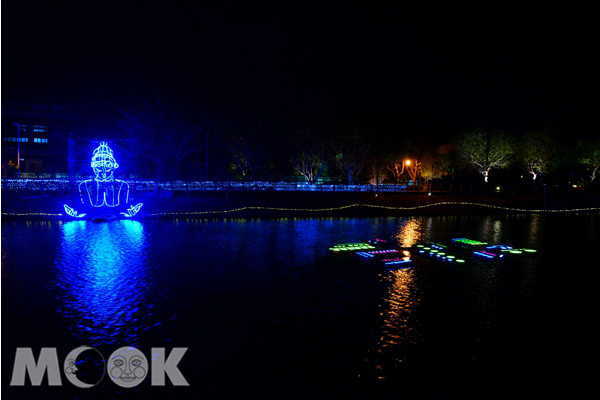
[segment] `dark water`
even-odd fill
[[[598,268],[599,216],[582,214],[566,216],[470,216],[362,219],[330,219],[127,221],[98,224],[88,222],[2,223],[2,392],[9,398],[362,398],[585,398],[591,389],[596,310],[596,284],[590,274]],[[179,366],[191,387],[151,387],[148,379],[134,389],[121,389],[107,379],[92,389],[76,389],[63,377],[63,387],[9,387],[16,347],[33,347],[36,355],[41,347],[57,347],[60,363],[69,351],[81,345],[95,346],[105,357],[120,346],[132,345],[149,355],[151,347],[189,347]],[[467,237],[488,242],[538,249],[537,255],[501,261],[474,260],[463,265],[439,264],[427,259],[418,261],[413,268],[387,271],[349,259],[333,259],[326,254],[329,244],[359,241],[376,237],[388,238],[405,247],[426,239],[444,243],[455,237]]]

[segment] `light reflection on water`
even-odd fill
[[[93,346],[99,344],[156,346],[167,340],[178,341],[199,353],[199,364],[208,375],[202,383],[209,386],[220,377],[258,382],[269,368],[318,380],[335,370],[392,380],[400,375],[448,384],[468,376],[471,383],[494,379],[495,374],[514,369],[521,375],[544,365],[536,360],[546,355],[546,344],[559,342],[592,313],[586,302],[572,300],[590,286],[587,273],[594,267],[585,251],[598,243],[598,217],[585,215],[564,217],[507,215],[361,219],[345,218],[259,220],[255,219],[154,221],[126,221],[98,224],[77,221],[66,223],[2,223],[2,321],[8,349],[32,345],[21,337],[37,325],[50,327],[42,345],[70,348],[83,343]],[[476,259],[459,266],[422,260],[412,268],[386,271],[350,257],[334,259],[326,254],[328,245],[360,241],[377,237],[390,240],[402,247],[429,240],[444,243],[456,236],[539,250],[535,256],[492,262]],[[207,352],[212,362],[203,361]],[[430,376],[433,367],[439,374]]]
[[[421,241],[425,238],[426,234],[425,230],[430,231],[430,223],[424,224],[422,219],[410,218],[412,219],[403,219],[395,236],[397,244],[401,247],[410,247]],[[431,221],[430,217],[428,220]]]
[[[380,378],[384,378],[386,371],[381,371],[384,367],[376,360],[387,360],[386,365],[391,363],[395,366],[406,360],[406,350],[415,344],[420,334],[417,326],[411,317],[415,307],[421,299],[415,296],[413,282],[415,273],[413,268],[405,268],[401,269],[388,271],[382,275],[383,279],[389,283],[387,291],[383,298],[382,311],[383,322],[377,346],[377,352],[374,369]]]
[[[57,286],[62,289],[62,307],[57,311],[73,321],[70,327],[71,333],[77,337],[84,338],[93,344],[111,344],[126,338],[133,343],[146,315],[143,311],[153,307],[144,296],[152,283],[148,275],[148,267],[145,257],[146,238],[143,224],[136,221],[123,221],[107,224],[93,224],[83,221],[73,221],[62,224],[62,242],[56,262]]]

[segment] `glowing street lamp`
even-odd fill
[[[410,160],[406,160],[405,163],[408,167],[411,163],[411,161]]]

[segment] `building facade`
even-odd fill
[[[21,177],[31,177],[46,174],[53,175],[67,173],[68,141],[74,126],[75,116],[68,113],[64,106],[54,105],[18,103],[2,102],[2,116],[1,129],[2,135],[1,150],[2,176],[18,177],[17,165],[20,167]]]

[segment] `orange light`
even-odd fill
[[[411,161],[410,160],[406,160],[405,164],[408,166],[409,164],[410,166]]]

